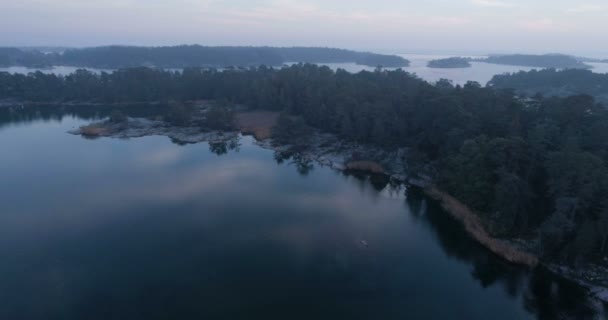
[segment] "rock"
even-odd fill
[[[238,132],[203,131],[198,127],[185,127],[169,126],[163,121],[140,118],[129,118],[127,124],[114,124],[107,122],[94,123],[68,132],[72,134],[87,136],[105,137],[125,139],[157,135],[166,136],[174,140],[185,143],[213,142],[213,143],[230,141],[238,137]]]

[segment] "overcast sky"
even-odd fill
[[[116,44],[157,45],[192,44],[219,45],[328,46],[402,53],[431,52],[459,53],[558,52],[581,54],[597,54],[608,53],[608,0],[351,0],[94,0],[0,0],[0,46],[86,46]]]

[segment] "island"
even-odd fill
[[[214,68],[237,67],[247,67],[263,65],[272,66],[281,66],[287,63],[355,63],[373,67],[377,66],[395,68],[409,66],[409,61],[399,56],[332,48],[302,47],[216,47],[196,45],[183,45],[164,47],[109,46],[88,48],[72,48],[59,51],[43,51],[39,49],[0,48],[0,66],[21,66],[35,68],[55,66],[71,66],[87,68],[114,69],[145,66],[150,67],[180,69],[190,67],[205,67]]]
[[[469,68],[472,66],[470,62],[472,60],[468,58],[458,57],[452,57],[450,58],[432,60],[428,63],[428,67],[431,68]]]
[[[33,68],[44,68],[52,66],[56,61],[57,54],[46,54],[38,50],[27,50],[15,48],[0,48],[0,67],[21,66]]]
[[[532,54],[513,54],[511,55],[492,55],[486,58],[474,60],[476,61],[494,64],[531,67],[544,68],[567,69],[587,69],[592,68],[576,57],[560,54],[530,55]]]
[[[550,97],[552,96],[565,97],[584,94],[592,96],[598,101],[608,106],[608,74],[595,73],[589,70],[573,69],[560,70],[550,69],[541,70],[521,71],[520,72],[494,76],[492,80],[487,85],[497,89],[513,89],[520,95],[530,97],[539,94]]]
[[[242,69],[211,70],[206,68],[186,68],[182,72],[142,67],[125,69],[99,74],[84,70],[62,77],[42,73],[18,74],[0,73],[0,101],[11,101],[15,106],[80,105],[114,111],[104,120],[94,122],[73,132],[91,138],[103,136],[121,138],[154,135],[166,135],[181,143],[209,142],[219,152],[231,147],[239,132],[255,134],[263,145],[276,151],[278,159],[286,155],[301,160],[305,171],[307,161],[326,163],[342,170],[363,170],[386,175],[391,179],[416,185],[441,203],[478,242],[508,261],[532,266],[539,263],[588,287],[608,287],[608,267],[603,257],[608,254],[608,202],[608,156],[606,143],[608,135],[608,110],[588,95],[525,98],[495,83],[485,87],[473,82],[458,87],[447,83],[431,84],[401,69],[347,73],[312,64],[296,64],[281,68],[261,66]],[[546,81],[559,83],[561,77],[575,79],[574,75],[591,76],[586,70],[546,71]],[[151,109],[150,114],[141,116],[128,115],[133,105]]]

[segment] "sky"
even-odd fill
[[[321,46],[394,53],[482,54],[491,53],[562,53],[596,55],[608,54],[608,0],[358,0],[54,0],[0,0],[0,46],[93,46],[114,44],[133,45],[166,45],[189,44],[220,45]]]

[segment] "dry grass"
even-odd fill
[[[385,171],[383,167],[378,163],[373,161],[353,161],[346,163],[346,169],[351,170],[353,170],[369,172],[376,174],[383,174]]]
[[[102,136],[108,134],[108,129],[106,128],[101,127],[93,125],[88,125],[90,126],[84,126],[80,128],[80,131],[83,136],[91,137],[95,137]]]
[[[488,233],[477,215],[468,207],[453,197],[433,187],[425,189],[426,194],[435,199],[440,201],[443,208],[451,214],[455,218],[463,224],[467,232],[475,239],[485,247],[497,255],[512,263],[521,264],[532,267],[536,266],[539,262],[538,258],[531,254],[518,249],[504,242],[494,238]]]
[[[251,134],[258,140],[262,140],[270,138],[272,134],[272,128],[276,125],[279,114],[278,112],[258,111],[248,112],[237,113],[235,116],[235,121],[238,128],[243,134]]]

